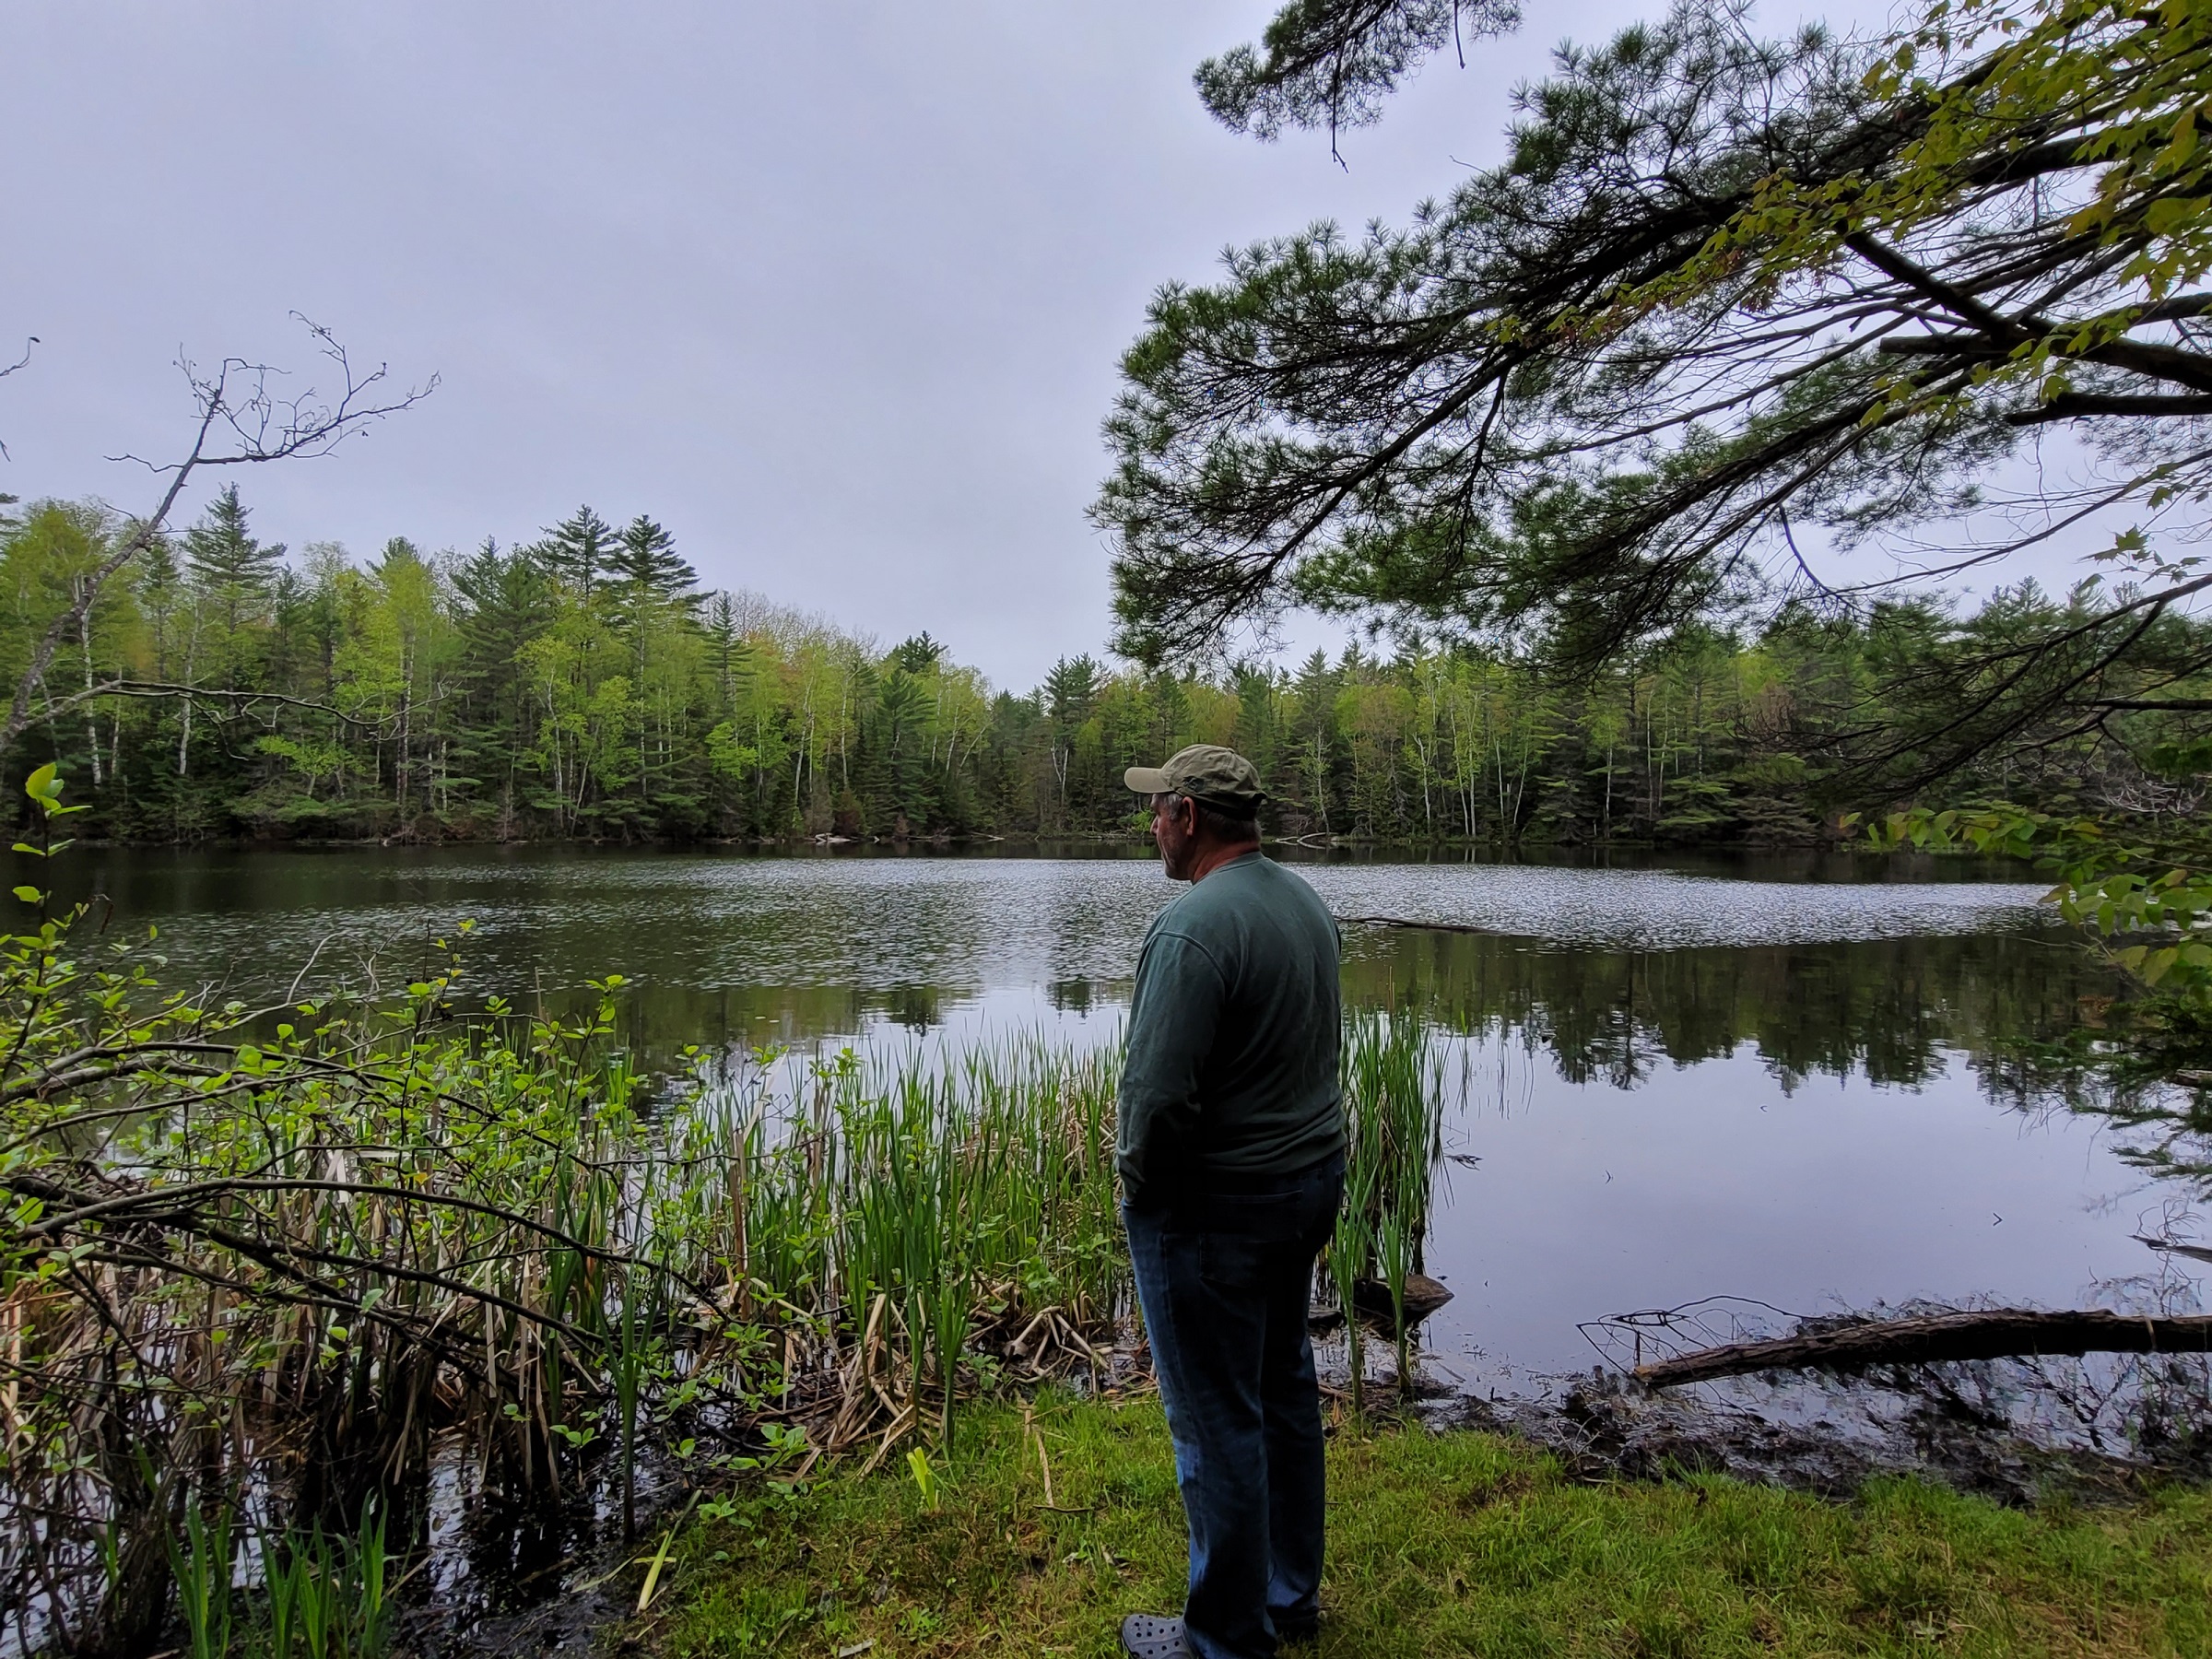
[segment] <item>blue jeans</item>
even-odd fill
[[[1324,1529],[1324,1437],[1316,1375],[1307,1324],[1315,1258],[1331,1235],[1342,1194],[1343,1159],[1334,1157],[1304,1172],[1248,1179],[1156,1207],[1124,1207],[1134,1273],[1173,1445],[1189,1533],[1189,1583],[1184,1616],[1187,1645],[1201,1659],[1269,1659],[1280,1630],[1310,1627],[1317,1618]]]

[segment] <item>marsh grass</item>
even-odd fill
[[[1346,1021],[1342,1056],[1347,1126],[1346,1198],[1335,1234],[1324,1260],[1324,1277],[1345,1318],[1348,1371],[1355,1413],[1365,1406],[1365,1334],[1355,1306],[1358,1285],[1365,1279],[1379,1284],[1389,1306],[1399,1395],[1406,1398],[1417,1386],[1406,1300],[1407,1278],[1421,1268],[1441,1151],[1445,1090],[1445,1049],[1437,1033],[1417,1011],[1368,1009],[1355,1012]]]
[[[1392,1426],[1364,1433],[1343,1423],[1330,1442],[1331,1536],[1322,1637],[1312,1653],[1375,1659],[1453,1653],[1541,1656],[1942,1654],[1990,1659],[2044,1654],[2177,1655],[2212,1653],[2212,1492],[2158,1490],[2124,1508],[2017,1510],[1909,1480],[1880,1480],[1846,1503],[1701,1475],[1662,1483],[1575,1484],[1554,1460],[1523,1443],[1487,1435]],[[1121,1615],[1179,1606],[1185,1566],[1182,1522],[1165,1425],[1153,1399],[1088,1401],[1046,1394],[1029,1413],[995,1404],[968,1413],[959,1459],[938,1470],[928,1500],[905,1478],[836,1474],[796,1500],[768,1500],[687,1535],[673,1563],[666,1616],[635,1632],[666,1659],[866,1651],[871,1659],[990,1653],[1109,1656]]]
[[[171,1542],[171,1558],[178,1583],[186,1654],[192,1659],[382,1659],[390,1643],[394,1589],[383,1519],[371,1506],[356,1531],[332,1538],[319,1527],[257,1539],[253,1552],[259,1592],[241,1594],[233,1585],[240,1565],[231,1519],[227,1511],[188,1512],[180,1536]]]
[[[1129,1302],[1111,1164],[1116,1056],[1017,1032],[959,1048],[864,1057],[846,1051],[793,1071],[766,1056],[736,1083],[702,1096],[702,1107],[746,1125],[739,1143],[742,1201],[728,1223],[733,1254],[742,1260],[740,1309],[776,1325],[779,1397],[816,1415],[817,1445],[832,1453],[871,1440],[874,1461],[926,1421],[948,1442],[959,1398],[989,1392],[1008,1372],[1033,1377],[1101,1367],[1100,1350]]]

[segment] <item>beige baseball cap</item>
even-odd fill
[[[1178,794],[1240,814],[1253,812],[1267,799],[1253,764],[1233,750],[1217,745],[1196,744],[1178,751],[1159,768],[1131,767],[1124,772],[1126,787],[1141,794]]]

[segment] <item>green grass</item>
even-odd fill
[[[1331,1441],[1331,1541],[1320,1656],[1841,1654],[2212,1654],[2212,1492],[2174,1488],[2120,1508],[2012,1510],[1913,1480],[1884,1480],[1846,1504],[1704,1476],[1665,1484],[1578,1485],[1527,1444],[1485,1434],[1388,1428]],[[1034,1438],[1018,1406],[980,1406],[965,1418],[959,1462],[938,1476],[935,1509],[906,1473],[830,1477],[794,1498],[760,1498],[679,1539],[672,1579],[635,1633],[665,1659],[777,1653],[830,1658],[865,1644],[867,1659],[922,1653],[1110,1655],[1121,1614],[1179,1608],[1185,1563],[1182,1520],[1164,1423],[1155,1399],[1093,1405],[1058,1396],[1036,1407],[1058,1511],[1048,1512]]]

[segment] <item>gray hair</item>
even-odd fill
[[[1258,839],[1257,808],[1242,815],[1228,808],[1176,792],[1151,796],[1151,803],[1156,808],[1166,800],[1187,800],[1194,808],[1196,825],[1219,841],[1231,841]]]

